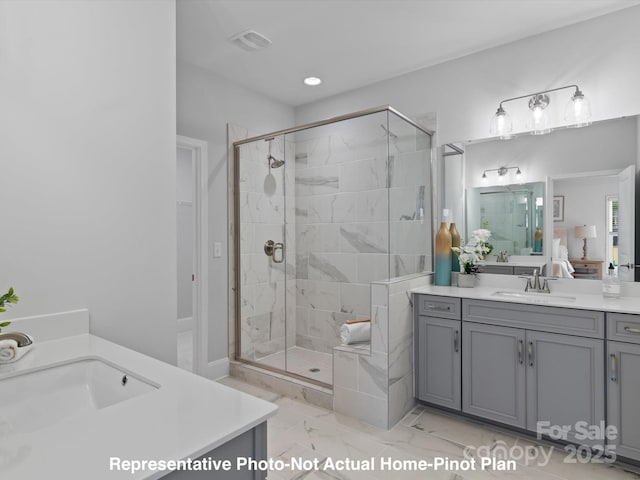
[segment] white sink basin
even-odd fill
[[[496,291],[491,295],[494,297],[517,300],[525,302],[536,303],[564,302],[569,303],[576,301],[576,297],[551,294],[547,293],[528,292],[506,291]]]
[[[99,410],[157,389],[157,386],[135,377],[128,373],[97,358],[74,361],[14,376],[0,380],[0,431],[9,431],[20,433],[32,432],[53,424],[64,418],[84,412]]]

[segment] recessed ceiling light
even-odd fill
[[[322,82],[322,80],[320,78],[311,76],[310,77],[306,77],[304,80],[304,84],[310,86],[316,86],[321,84]]]

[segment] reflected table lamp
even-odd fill
[[[576,226],[574,229],[574,236],[577,238],[582,238],[584,243],[583,244],[583,255],[582,260],[587,260],[587,240],[590,238],[596,238],[596,226],[594,225],[587,226],[586,224],[582,226]]]

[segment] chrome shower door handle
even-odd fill
[[[276,263],[283,263],[284,261],[284,244],[280,242],[276,243],[275,243],[274,247],[273,256],[273,262]],[[280,257],[278,260],[277,253],[278,249],[280,252]]]
[[[267,240],[264,245],[264,251],[266,255],[272,257],[274,263],[284,263],[284,244],[280,242],[275,242],[272,240]],[[279,260],[276,254],[279,249],[280,255]]]

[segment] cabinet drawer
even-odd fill
[[[607,313],[607,338],[610,340],[614,340],[623,342],[640,344],[640,315],[616,313]]]
[[[479,265],[478,271],[479,273],[498,274],[513,275],[513,266],[491,265]]]
[[[514,266],[514,275],[533,275],[534,270],[538,270],[540,275],[544,276],[545,274],[546,267],[544,266],[540,267],[536,266]]]
[[[461,317],[461,299],[454,297],[437,296],[431,295],[418,295],[418,314],[423,315],[443,318],[447,318],[459,320]]]
[[[462,308],[463,320],[482,323],[535,330],[598,338],[604,338],[605,325],[604,318],[604,313],[595,311],[502,302],[464,299]]]

